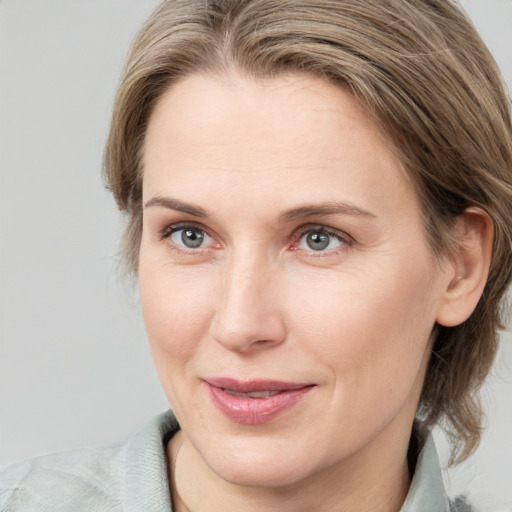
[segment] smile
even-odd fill
[[[252,425],[260,425],[274,420],[288,409],[300,401],[316,386],[311,384],[282,382],[278,381],[255,381],[241,382],[233,379],[217,378],[209,378],[204,381],[208,389],[212,402],[221,413],[229,419],[237,423]]]

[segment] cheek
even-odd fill
[[[365,273],[350,273],[316,282],[314,286],[296,288],[303,291],[294,295],[295,323],[296,335],[318,360],[328,365],[335,382],[343,382],[342,391],[361,392],[357,398],[367,400],[368,396],[381,396],[384,392],[395,395],[409,391],[421,367],[436,315],[436,305],[435,294],[424,291],[431,289],[428,273],[417,270],[425,267],[408,267],[404,264],[387,267],[388,271],[383,274],[381,265],[373,270],[368,266]],[[376,393],[368,392],[370,386]]]
[[[148,337],[155,364],[162,380],[168,378],[170,368],[186,370],[185,363],[190,360],[199,345],[205,338],[212,315],[213,284],[211,279],[207,280],[198,275],[192,268],[178,269],[165,265],[148,263],[141,257],[139,268],[139,286],[144,319]]]

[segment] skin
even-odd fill
[[[162,385],[183,430],[168,443],[173,500],[178,511],[274,510],[278,511],[399,510],[411,482],[405,455],[428,361],[433,325],[442,317],[447,323],[459,321],[460,314],[450,317],[450,305],[457,303],[456,294],[466,280],[465,259],[436,262],[426,241],[418,200],[390,143],[349,93],[318,78],[295,74],[266,80],[195,75],[174,84],[160,100],[150,119],[145,142],[143,196],[145,206],[139,265],[140,292],[149,341]],[[246,426],[229,420],[215,407],[202,379],[210,376],[314,383],[314,388],[298,403],[270,423]],[[329,245],[324,250],[312,250],[306,235],[327,229]],[[181,237],[184,225],[205,237],[198,248],[185,247]],[[482,221],[471,231],[479,244]],[[325,209],[336,205],[336,213]]]

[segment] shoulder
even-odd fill
[[[103,447],[82,449],[48,455],[13,464],[0,470],[0,512],[38,512],[43,511],[104,512],[124,510],[126,503],[151,503],[151,510],[166,512],[170,510],[165,449],[166,442],[178,429],[177,423],[171,413],[165,413],[155,418],[142,429],[125,442]]]
[[[83,449],[44,456],[13,464],[0,471],[0,508],[2,512],[22,510],[45,510],[50,505],[56,510],[72,507],[73,510],[79,510],[82,503],[89,503],[89,510],[119,510],[118,502],[116,501],[121,454],[121,444],[94,449]]]

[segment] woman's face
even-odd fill
[[[392,455],[397,448],[406,449],[429,355],[429,339],[448,280],[447,265],[435,264],[427,245],[418,200],[387,140],[349,93],[322,80],[298,74],[257,81],[235,77],[210,77],[190,76],[169,89],[152,113],[146,137],[143,197],[144,219],[139,268],[141,299],[151,348],[163,386],[182,428],[185,444],[217,475],[228,481],[250,485],[278,486],[296,483],[323,471],[362,468]]]

